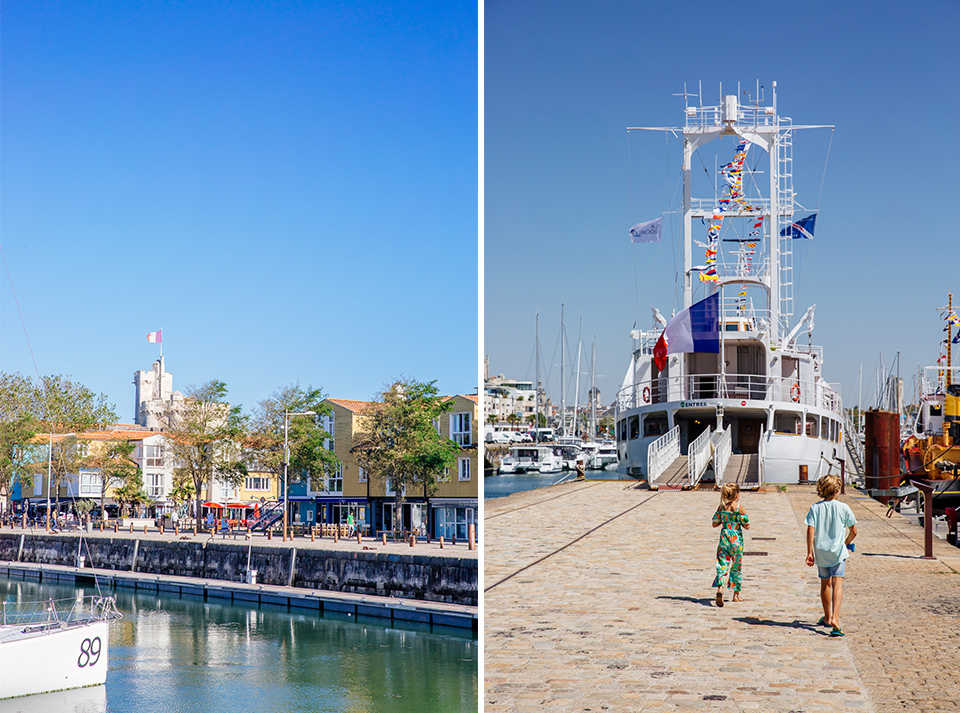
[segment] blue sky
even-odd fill
[[[519,0],[485,4],[485,125],[484,346],[492,373],[533,380],[535,318],[539,310],[542,360],[552,398],[559,400],[559,341],[561,300],[566,304],[567,344],[576,350],[579,315],[583,314],[584,368],[588,372],[589,345],[596,334],[598,383],[604,402],[612,402],[629,362],[633,322],[650,329],[650,305],[668,315],[683,305],[674,281],[677,231],[660,245],[632,245],[628,227],[679,207],[680,144],[660,133],[626,133],[627,126],[682,126],[683,91],[703,91],[705,105],[718,105],[722,83],[725,94],[770,87],[776,80],[780,113],[798,124],[833,124],[837,130],[799,132],[794,143],[795,185],[801,205],[819,212],[815,241],[795,245],[796,317],[816,302],[814,344],[824,347],[824,378],[840,385],[846,406],[856,405],[862,364],[861,403],[872,406],[880,357],[889,371],[898,351],[908,397],[918,368],[935,362],[943,334],[938,309],[946,304],[948,290],[960,301],[957,261],[960,239],[952,209],[960,190],[960,139],[952,127],[960,113],[960,2],[939,0],[908,6],[898,3],[744,2],[728,8],[711,2],[642,3],[617,1],[597,4]]]
[[[0,282],[0,369],[36,376],[10,285],[15,289],[40,374],[66,374],[113,401],[123,422],[133,421],[133,372],[150,368],[160,349],[145,338],[163,327],[163,354],[178,391],[216,378],[227,383],[230,400],[249,409],[285,384],[315,385],[336,398],[367,399],[399,374],[436,382],[442,393],[473,393],[477,375],[477,119],[478,7],[470,2],[159,2],[131,3],[9,0],[0,6],[0,237],[7,265]]]

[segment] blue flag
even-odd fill
[[[814,227],[817,213],[812,214],[793,223],[780,232],[781,237],[797,239],[795,238],[813,239]]]

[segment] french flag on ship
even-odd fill
[[[720,354],[719,325],[719,293],[715,293],[683,310],[668,323],[654,348],[654,360],[658,370],[663,370],[666,366],[668,354],[696,352]]]

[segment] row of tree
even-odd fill
[[[189,388],[182,403],[172,404],[164,415],[165,455],[176,463],[171,497],[180,503],[196,497],[196,512],[200,512],[203,484],[217,482],[239,487],[248,472],[264,473],[281,478],[286,464],[292,476],[309,478],[312,489],[321,490],[340,465],[336,455],[324,446],[331,435],[324,430],[322,417],[329,412],[322,389],[296,384],[280,388],[248,414],[229,404],[227,386],[219,380]],[[102,509],[107,490],[112,489],[119,504],[147,503],[141,472],[132,457],[134,444],[117,440],[89,453],[77,435],[102,428],[117,421],[116,411],[103,394],[96,396],[87,388],[61,376],[42,377],[37,383],[22,375],[0,372],[0,493],[10,493],[16,477],[25,489],[31,486],[34,474],[50,471],[50,483],[56,491],[67,476],[83,467],[100,471]],[[355,458],[371,477],[391,480],[399,502],[406,487],[413,492],[434,492],[440,476],[455,463],[460,446],[440,436],[435,424],[450,405],[439,396],[434,382],[421,382],[404,376],[385,387],[372,404],[356,436]],[[288,416],[312,411],[312,416]],[[39,434],[50,434],[42,444]],[[36,457],[41,448],[47,458]]]

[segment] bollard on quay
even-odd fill
[[[444,547],[444,537],[442,536],[440,536],[439,541],[440,545],[440,549],[443,549]]]
[[[387,541],[387,536],[386,532],[383,532],[381,533],[382,537],[382,544],[385,546],[387,544],[386,539]]]
[[[475,525],[472,523],[468,525],[468,550],[475,550]]]

